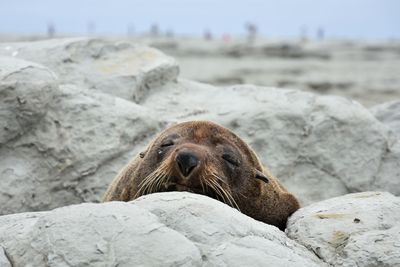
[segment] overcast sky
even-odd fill
[[[153,23],[157,23],[161,30],[171,30],[177,33],[201,35],[206,28],[217,34],[225,33],[238,34],[244,33],[244,22],[254,22],[264,35],[274,37],[298,37],[301,28],[307,28],[308,35],[313,36],[317,28],[321,27],[325,29],[327,36],[336,37],[374,39],[400,38],[400,0],[276,0],[272,1],[252,0],[146,0],[70,0],[66,1],[54,0],[0,0],[0,33],[45,33],[48,23],[54,23],[57,33],[86,34],[91,23],[96,33],[126,34],[129,27],[134,28],[135,32],[139,33],[147,31]]]

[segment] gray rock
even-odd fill
[[[9,94],[7,103],[0,113],[5,119],[0,121],[0,136],[0,202],[3,208],[0,214],[48,209],[84,201],[98,201],[110,181],[135,153],[144,148],[149,139],[160,130],[163,123],[203,119],[211,120],[226,126],[238,134],[255,149],[265,165],[305,204],[352,192],[371,190],[387,191],[400,195],[400,144],[397,137],[367,110],[357,103],[340,97],[323,96],[292,90],[284,90],[246,85],[222,88],[183,80],[175,82],[178,68],[175,62],[155,50],[126,43],[88,39],[60,39],[29,43],[0,44],[0,54],[4,53],[41,62],[59,74],[59,80],[47,69],[36,64],[9,58],[1,61],[2,69],[0,77],[17,78],[25,83],[14,83],[18,90],[0,91]],[[21,111],[19,102],[28,104],[14,92],[25,92],[35,99],[35,105]],[[140,105],[115,97],[111,94],[138,101]],[[126,75],[136,78],[134,83],[124,83]],[[106,94],[92,89],[103,84]],[[36,85],[35,81],[43,81],[44,90]],[[24,69],[12,75],[7,74],[20,69]],[[109,78],[112,84],[102,83]],[[23,120],[19,122],[21,114],[25,114]]]
[[[400,100],[395,100],[397,101],[393,101],[385,103],[372,107],[370,110],[377,119],[386,125],[395,133],[400,137]]]
[[[8,259],[5,253],[3,248],[0,245],[0,266],[5,267],[12,267],[11,264]]]
[[[215,121],[233,130],[254,148],[266,166],[305,204],[352,192],[375,190],[388,191],[400,195],[400,181],[400,168],[396,167],[400,162],[400,153],[389,131],[366,109],[358,103],[344,98],[331,96],[321,96],[294,90],[286,90],[245,85],[222,88],[181,80],[178,85],[168,85],[152,94],[143,102],[144,106],[151,108],[165,120],[183,121],[197,119],[205,119]],[[152,103],[158,103],[157,107]]]
[[[287,231],[288,236],[307,247],[327,263],[334,266],[400,266],[400,198],[387,193],[379,192],[363,192],[335,198],[313,204],[299,210],[289,219]]]
[[[37,123],[44,117],[47,111],[49,103],[57,88],[57,78],[49,69],[34,63],[6,57],[0,57],[0,146],[10,140],[26,133]]]
[[[130,203],[112,202],[101,204],[83,204],[61,208],[48,212],[11,215],[0,217],[0,242],[4,247],[13,266],[266,266],[325,266],[320,260],[302,246],[291,240],[275,227],[258,222],[220,202],[201,195],[174,192],[148,195]]]
[[[43,106],[43,110],[36,108],[38,118],[31,122],[31,129],[26,133],[26,127],[20,129],[16,128],[12,140],[6,135],[8,142],[0,146],[0,199],[1,207],[0,214],[4,214],[27,211],[44,210],[86,201],[98,201],[112,179],[130,158],[133,153],[137,153],[141,143],[160,129],[160,122],[153,117],[149,111],[131,102],[106,94],[81,89],[68,85],[49,92],[51,99],[44,95],[43,105],[38,101],[35,107]],[[34,88],[21,86],[34,96]],[[34,72],[30,74],[32,81],[36,77]],[[16,63],[21,61],[13,59]]]
[[[85,88],[94,89],[130,100],[138,102],[147,94],[150,89],[157,87],[176,80],[179,72],[179,68],[175,60],[166,56],[157,50],[151,48],[124,42],[110,41],[97,39],[77,38],[67,38],[21,43],[8,43],[0,44],[0,55],[13,56],[42,64],[47,67],[56,72],[60,78],[60,84],[74,84],[81,88]]]

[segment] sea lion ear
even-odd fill
[[[144,158],[146,154],[147,150],[146,151],[140,152],[139,155],[140,158]]]
[[[266,183],[269,183],[269,181],[268,177],[264,175],[261,171],[257,170],[256,171],[255,178],[260,180]]]

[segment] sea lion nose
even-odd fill
[[[183,176],[187,177],[199,163],[199,159],[192,153],[189,151],[182,151],[177,154],[176,159],[177,164],[180,171]]]

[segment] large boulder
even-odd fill
[[[153,109],[163,120],[182,121],[200,119],[212,120],[233,130],[254,148],[261,159],[284,184],[301,199],[303,204],[353,192],[372,190],[388,191],[400,195],[400,170],[397,166],[400,161],[400,151],[389,130],[359,103],[341,97],[321,96],[300,91],[242,85],[222,88],[183,80],[177,85],[167,85],[143,101],[142,105]]]
[[[77,88],[71,85],[56,87],[54,81],[49,78],[51,82],[45,83],[40,87],[28,82],[10,83],[10,87],[5,86],[5,98],[6,123],[10,126],[5,130],[14,134],[7,133],[3,135],[0,145],[0,199],[1,207],[0,214],[5,214],[26,211],[43,210],[86,201],[98,201],[112,179],[129,159],[142,146],[141,141],[146,140],[160,129],[160,123],[148,110],[129,101],[106,94]],[[51,73],[46,68],[40,69],[33,63],[32,67],[22,68],[21,72],[7,76],[7,82],[14,76],[22,81],[36,80],[42,81],[45,74]],[[17,65],[22,61],[12,58],[11,63]],[[24,71],[27,70],[29,78],[23,79]],[[26,111],[32,117],[24,116]],[[32,63],[22,63],[28,66]],[[18,124],[13,121],[22,122]]]
[[[49,69],[33,63],[11,58],[1,61],[0,93],[6,97],[0,99],[2,105],[0,126],[0,201],[2,208],[0,214],[48,209],[84,201],[98,201],[113,177],[134,154],[145,147],[149,140],[167,123],[203,119],[215,121],[231,129],[238,134],[256,150],[262,161],[304,204],[348,193],[369,190],[381,190],[400,195],[400,143],[392,131],[358,103],[341,97],[321,96],[300,91],[242,85],[222,88],[204,84],[182,80],[175,81],[178,67],[174,61],[153,49],[135,45],[131,43],[79,38],[8,44],[0,44],[0,54],[10,54],[15,57],[28,58],[47,66],[58,75],[58,79]],[[121,81],[126,75],[147,81],[144,86],[125,84]],[[102,92],[90,89],[103,87]],[[164,72],[162,65],[172,72]],[[139,105],[127,100],[136,100]],[[103,83],[104,79],[112,84]]]
[[[343,196],[316,203],[299,210],[289,219],[287,233],[289,237],[304,245],[321,259],[332,266],[366,266],[370,267],[377,266],[400,266],[400,198],[387,193],[379,192],[362,192]]]
[[[370,110],[375,117],[380,121],[386,125],[396,134],[400,137],[400,100],[396,100],[394,101],[388,102],[372,107]]]
[[[57,73],[62,84],[73,84],[85,88],[94,89],[130,100],[138,102],[146,95],[148,90],[176,80],[179,72],[179,67],[174,59],[163,54],[158,50],[128,42],[83,38],[67,38],[63,39],[54,39],[42,41],[0,44],[0,55],[13,56],[42,64]]]
[[[315,255],[287,237],[275,227],[254,220],[220,202],[201,195],[174,192],[148,195],[130,203],[114,202],[99,204],[83,204],[61,208],[48,212],[19,214],[0,217],[0,241],[12,266],[266,266],[325,266]]]
[[[0,57],[0,141],[0,146],[10,140],[26,133],[45,116],[52,97],[56,92],[57,86],[57,77],[49,69],[34,63],[7,57]]]

